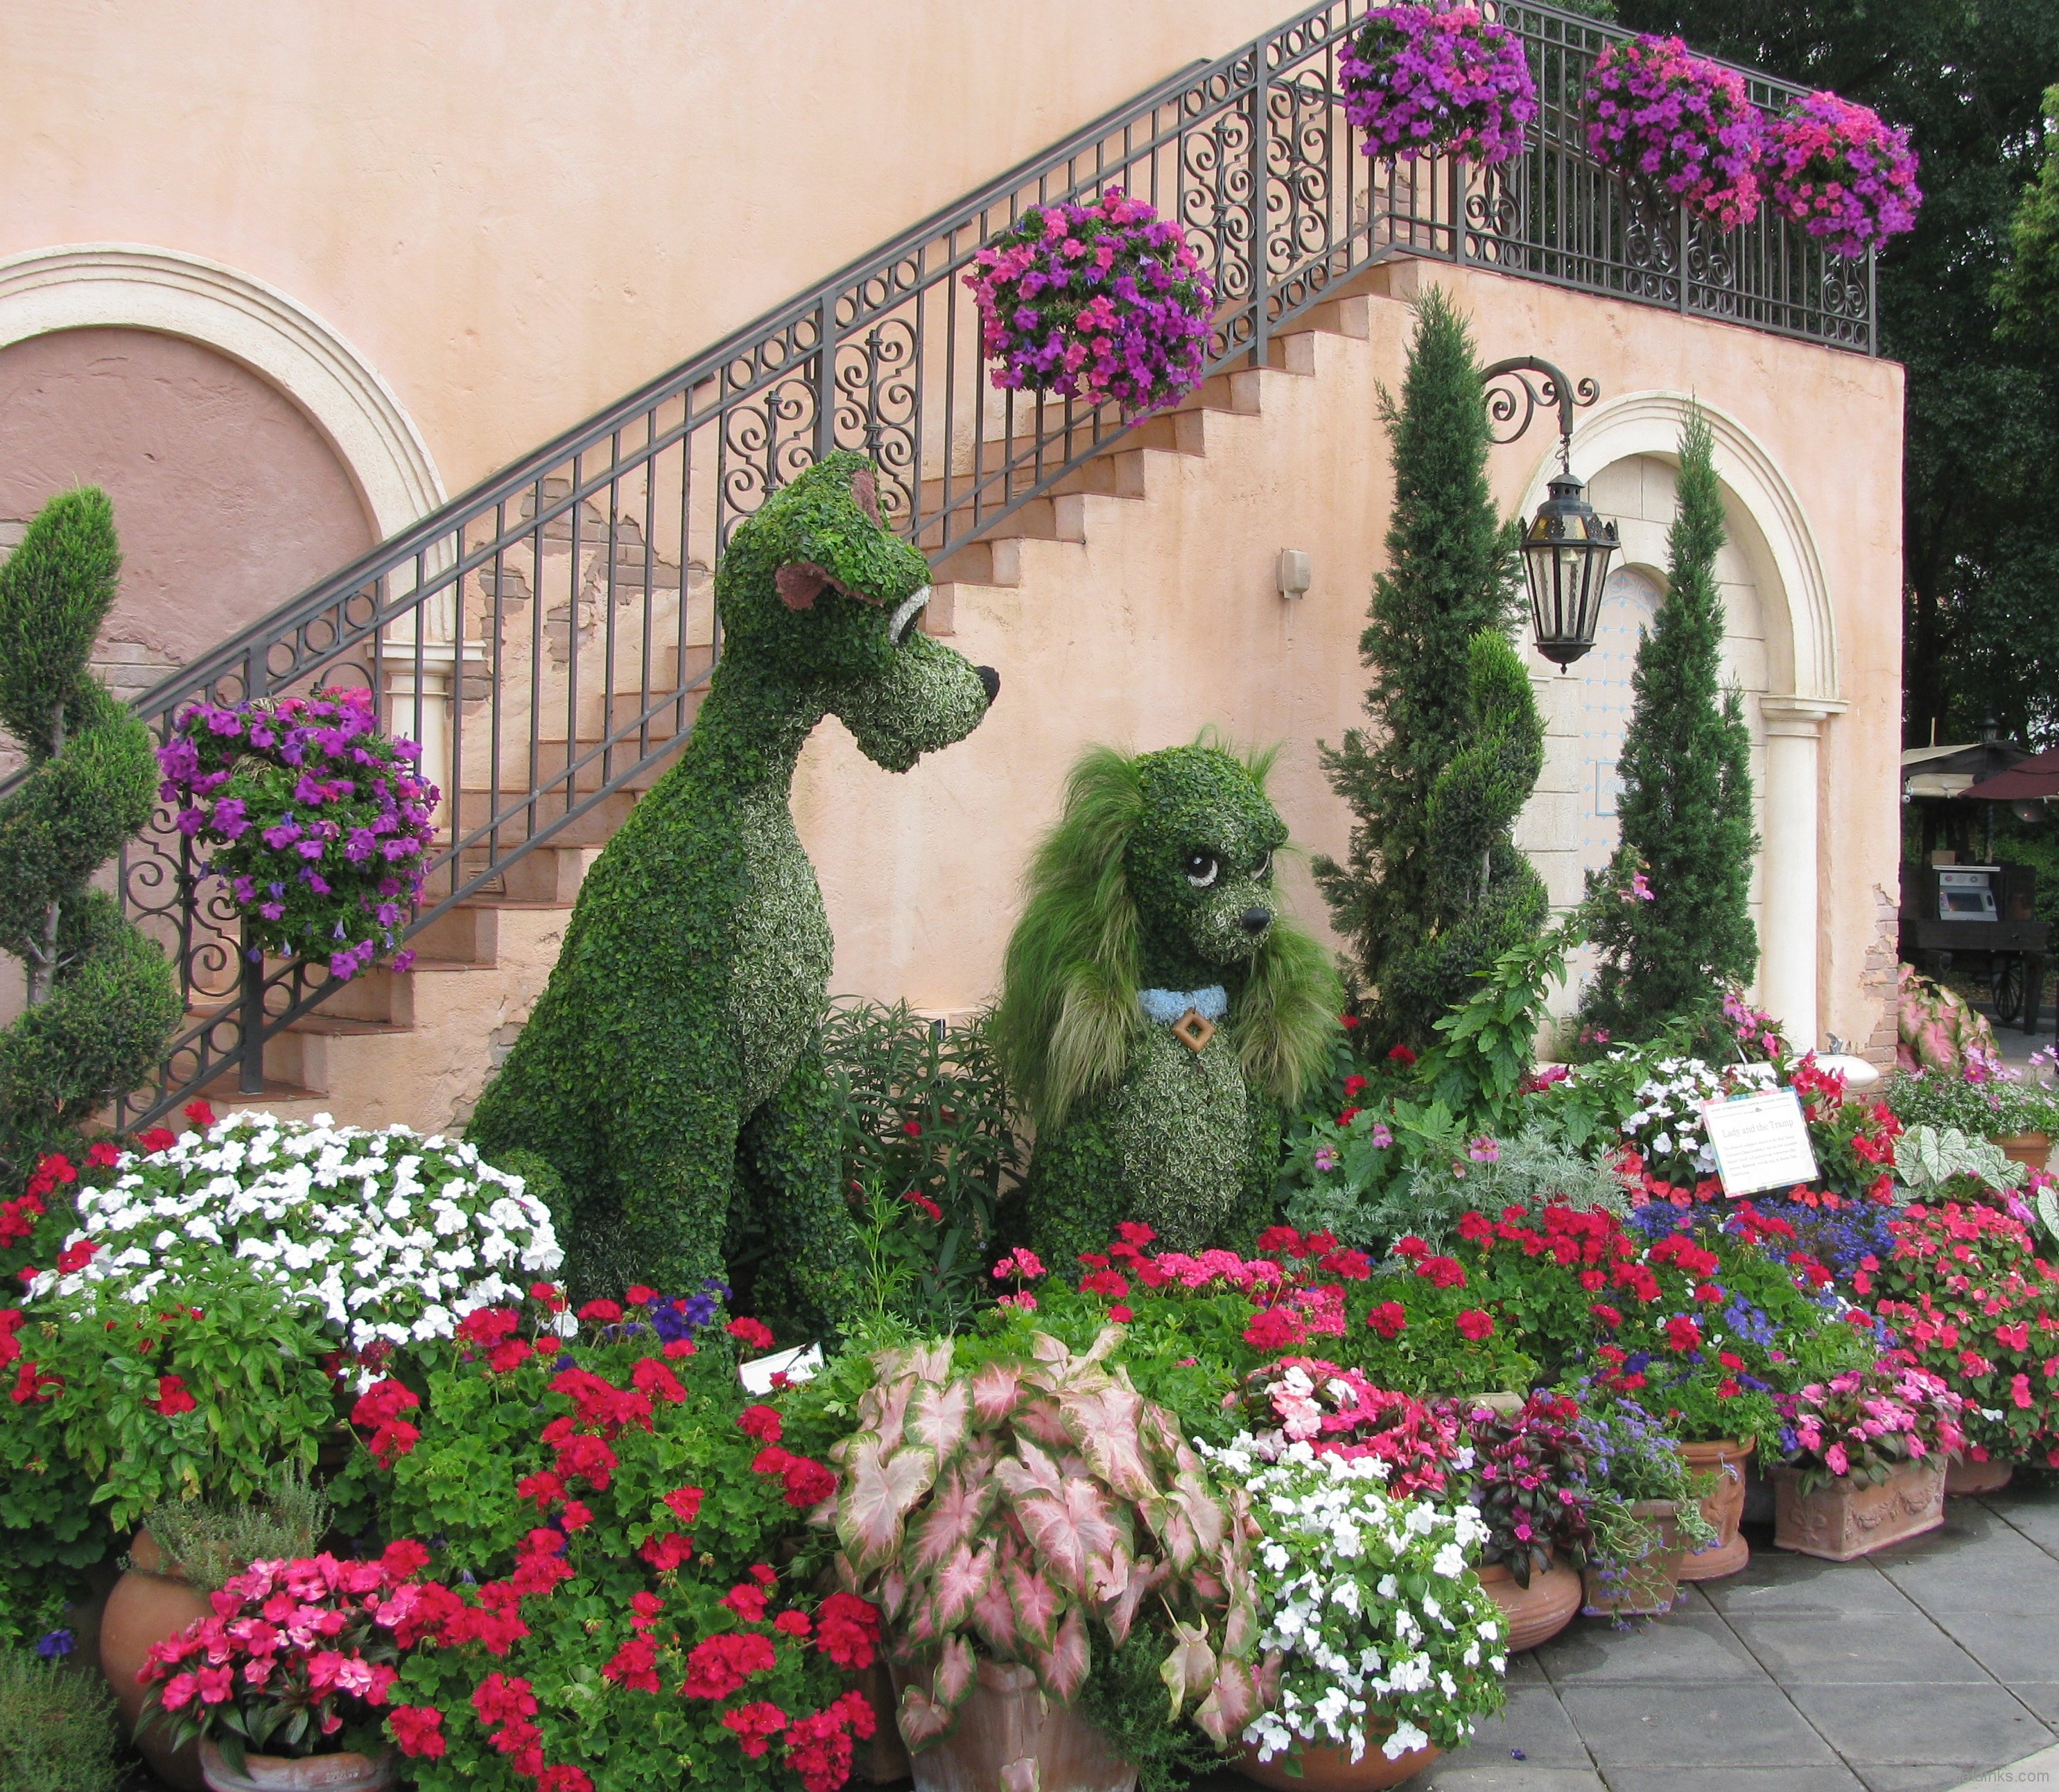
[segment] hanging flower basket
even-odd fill
[[[1647,34],[1607,47],[1594,63],[1584,94],[1587,148],[1605,167],[1703,213],[1728,230],[1750,223],[1757,217],[1762,200],[1758,171],[1765,125],[1740,74],[1691,52],[1679,38]]]
[[[209,854],[201,872],[221,878],[245,922],[249,949],[325,961],[331,975],[347,979],[393,948],[420,892],[437,791],[415,771],[420,749],[414,742],[379,735],[369,691],[319,690],[311,697],[191,707],[177,718],[171,739],[158,753],[165,800],[178,803],[177,826]],[[414,955],[404,950],[393,962],[404,970]]]
[[[1174,404],[1201,381],[1207,360],[1215,285],[1177,228],[1149,206],[1109,186],[1091,206],[1067,202],[1027,209],[1016,224],[979,250],[965,281],[980,307],[983,351],[1000,363],[990,375],[995,386],[1119,404],[1128,415],[1141,416]]]
[[[1826,91],[1810,94],[1768,123],[1763,180],[1772,205],[1838,255],[1851,257],[1913,228],[1922,196],[1916,184],[1918,162],[1906,128],[1890,126],[1871,110]]]
[[[1523,149],[1525,129],[1537,117],[1538,98],[1523,43],[1515,32],[1485,19],[1476,6],[1398,6],[1375,12],[1339,58],[1339,73],[1345,115],[1362,135],[1361,149],[1370,157],[1461,156],[1489,166],[1508,160]]]

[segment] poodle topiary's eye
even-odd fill
[[[1185,856],[1183,868],[1189,884],[1198,889],[1209,888],[1216,882],[1220,874],[1219,861],[1214,853],[1197,848]]]
[[[1254,869],[1253,875],[1256,879],[1261,882],[1269,880],[1272,873],[1273,854],[1269,849],[1262,853]]]

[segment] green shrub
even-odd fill
[[[254,1562],[313,1556],[330,1527],[333,1509],[323,1491],[311,1484],[300,1463],[289,1462],[265,1493],[249,1503],[206,1500],[161,1503],[147,1515],[144,1524],[167,1559],[177,1563],[188,1581],[203,1594],[217,1590]]]
[[[98,1673],[43,1660],[27,1649],[0,1650],[0,1792],[114,1792],[122,1779],[114,1700]]]

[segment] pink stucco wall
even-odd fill
[[[54,493],[80,483],[102,484],[111,496],[125,557],[120,595],[103,633],[102,657],[141,669],[184,662],[371,546],[374,536],[351,478],[317,428],[273,387],[238,364],[189,340],[137,329],[105,329],[57,332],[0,348],[0,523],[24,523]]]

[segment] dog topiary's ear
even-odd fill
[[[1276,915],[1238,999],[1233,1018],[1241,1065],[1248,1082],[1263,1089],[1290,1109],[1298,1103],[1327,1064],[1344,999],[1344,988],[1330,953],[1313,936],[1284,915]]]
[[[832,588],[866,603],[892,607],[927,582],[926,563],[882,524],[876,469],[862,455],[840,451],[802,474],[771,499],[754,523],[766,527],[775,593],[787,610],[810,611],[826,590]]]
[[[1120,1080],[1133,1037],[1142,1024],[1137,998],[1141,953],[1139,922],[1124,865],[1125,854],[1143,810],[1137,762],[1107,747],[1088,750],[1069,776],[1061,818],[1039,846],[1026,878],[1027,901],[1007,947],[1002,995],[994,1019],[994,1038],[1010,1087],[1042,1131],[1057,1127],[1074,1102]]]

